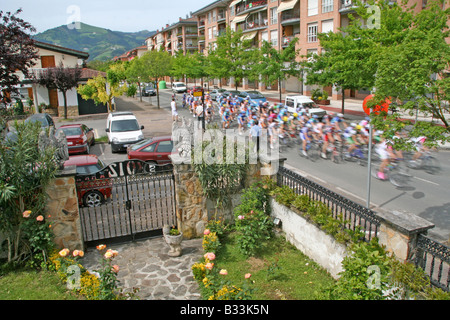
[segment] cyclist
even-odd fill
[[[239,112],[238,118],[239,134],[242,135],[242,131],[245,130],[245,126],[247,123],[247,117],[248,115],[246,106],[244,105],[241,109],[240,114]]]
[[[307,146],[311,141],[311,130],[312,126],[311,123],[306,123],[301,129],[299,134],[302,141],[302,153],[306,158],[307,156],[307,151],[306,153],[307,147]]]

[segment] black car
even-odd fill
[[[150,86],[147,86],[142,89],[142,96],[156,96],[156,89],[154,87]]]
[[[54,122],[51,116],[47,113],[39,113],[29,116],[25,121],[26,123],[31,122],[40,122],[42,128],[52,127],[56,127],[55,126]]]

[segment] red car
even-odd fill
[[[170,136],[162,136],[143,140],[135,144],[128,146],[127,151],[128,159],[138,159],[143,161],[147,161],[153,162],[157,164],[164,164],[171,163],[169,156],[172,152],[173,147],[173,143]]]
[[[92,128],[88,128],[85,124],[70,124],[68,125],[63,125],[58,128],[56,134],[60,131],[62,131],[65,133],[67,141],[69,154],[84,153],[89,154],[90,146],[95,145],[95,139],[94,132]]]
[[[105,175],[99,174],[93,175],[106,167],[97,156],[92,154],[87,155],[82,155],[70,156],[68,160],[64,163],[64,167],[75,165],[77,174],[76,183],[78,197],[80,206],[83,205],[89,207],[93,207],[101,205],[106,199],[111,197],[112,187],[112,181]]]

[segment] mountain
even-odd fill
[[[35,35],[33,38],[39,41],[46,42],[52,44],[77,50],[84,51],[89,53],[89,57],[88,61],[95,60],[109,60],[130,50],[145,44],[145,39],[155,34],[155,31],[149,31],[145,30],[137,32],[123,32],[106,29],[89,25],[84,23],[80,23],[80,29],[70,29],[65,25],[50,29]]]

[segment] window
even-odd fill
[[[318,13],[318,0],[308,0],[308,16],[317,15]]]
[[[311,23],[313,24],[308,24],[307,31],[308,29],[307,36],[307,41],[308,43],[317,42],[318,24],[316,23]]]
[[[333,0],[322,0],[322,13],[325,13],[333,11]]]
[[[268,37],[268,33],[269,32],[265,31],[261,33],[261,40],[263,41],[267,41],[267,43],[269,39]]]
[[[271,25],[277,24],[277,19],[278,21],[277,17],[278,19],[277,7],[275,7],[270,9],[270,21]]]
[[[272,46],[278,46],[278,30],[274,30],[270,32],[270,38]]]
[[[324,20],[326,21],[322,21],[322,27],[321,32],[324,33],[332,32],[334,31],[333,29],[334,27],[333,20]]]
[[[208,28],[208,39],[212,39],[212,28]]]
[[[216,11],[215,9],[212,13],[212,21],[215,22],[217,21]]]
[[[172,141],[160,141],[157,150],[157,152],[172,152],[173,147],[172,145]]]
[[[141,152],[154,152],[156,144],[157,143],[153,143],[148,146],[142,149]]]

